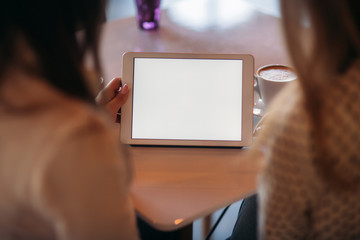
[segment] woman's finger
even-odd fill
[[[96,98],[96,102],[101,105],[104,105],[110,102],[118,93],[119,89],[121,86],[122,85],[121,78],[114,78],[101,90]]]

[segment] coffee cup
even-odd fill
[[[261,67],[256,71],[255,80],[255,89],[259,94],[262,101],[265,107],[269,106],[272,101],[279,92],[284,87],[292,81],[297,79],[297,77],[293,69],[287,66],[278,64],[274,64],[272,65],[268,65]]]

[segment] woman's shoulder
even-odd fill
[[[69,97],[66,97],[54,103],[57,104],[46,111],[45,115],[51,118],[54,123],[54,129],[59,133],[63,133],[70,132],[75,130],[77,131],[86,129],[91,130],[105,131],[109,130],[110,120],[103,110],[98,108],[93,104],[85,102],[81,100]]]
[[[68,137],[77,131],[96,130],[102,132],[109,131],[110,120],[105,113],[93,104],[70,96],[62,92],[51,85],[47,81],[43,79],[15,72],[11,72],[2,84],[0,93],[1,99],[0,108],[1,120],[0,128],[3,133],[9,137],[6,144],[13,147],[21,144],[21,147],[32,146],[32,150],[37,148],[41,151],[46,147],[56,146],[61,139]]]
[[[27,115],[28,119],[33,121],[37,121],[42,124],[37,124],[40,128],[47,129],[51,128],[52,130],[47,132],[57,138],[64,137],[67,135],[71,135],[73,131],[83,131],[87,130],[96,131],[105,131],[109,130],[110,120],[103,110],[99,108],[93,103],[74,97],[62,92],[46,82],[40,79],[32,82],[31,86],[28,87],[33,89],[28,92],[28,96],[24,96],[24,101],[29,105],[28,108],[34,110]]]

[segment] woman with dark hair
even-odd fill
[[[258,200],[258,238],[266,239],[360,239],[360,68],[360,2],[351,0],[283,0],[281,3],[285,37],[287,41],[289,52],[298,75],[299,79],[283,91],[270,107],[269,114],[260,132],[253,153],[259,150],[265,159],[264,168],[260,178]],[[242,208],[231,239],[243,239],[241,233],[246,235],[245,216],[256,213],[256,198],[246,199],[247,207]]]
[[[95,96],[99,89],[99,78],[101,71],[98,56],[98,41],[100,30],[99,22],[104,18],[104,0],[36,0],[32,1],[20,0],[3,2],[0,11],[0,191],[0,239],[138,239],[135,216],[129,193],[131,177],[131,168],[125,148],[119,144],[109,116],[95,104]],[[120,87],[120,79],[116,78],[106,86],[97,98],[98,102],[105,104],[114,118],[117,111],[128,97],[128,89],[126,85]]]

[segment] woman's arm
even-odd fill
[[[308,232],[310,216],[309,207],[309,192],[307,179],[305,179],[303,164],[309,164],[309,152],[306,146],[305,141],[304,134],[301,129],[282,123],[276,135],[271,141],[268,148],[265,152],[266,161],[264,170],[260,177],[259,192],[259,227],[260,233],[259,235],[261,239],[303,239]]]
[[[97,239],[121,239],[134,240],[138,239],[134,208],[130,196],[130,181],[131,171],[128,156],[111,132],[106,130],[103,125],[90,123],[87,127],[78,128],[58,146],[58,150],[45,169],[42,178],[39,204],[48,215],[49,219],[52,219],[59,239],[82,239],[86,240]]]

